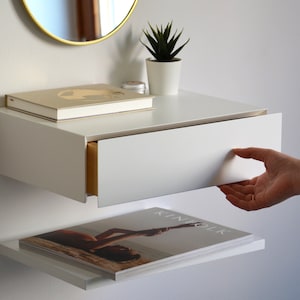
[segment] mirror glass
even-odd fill
[[[110,36],[118,30],[128,19],[136,5],[137,0],[23,0],[24,6],[36,24],[47,34],[55,39],[68,44],[77,45],[84,45],[98,42]]]

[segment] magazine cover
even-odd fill
[[[112,279],[118,280],[154,267],[158,267],[162,264],[173,262],[197,255],[205,254],[211,251],[220,251],[231,246],[236,246],[253,236],[248,233],[169,210],[156,207],[118,216],[70,228],[55,231],[19,240],[20,247],[46,254],[56,255],[61,259],[79,262],[108,273]]]

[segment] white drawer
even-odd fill
[[[88,149],[88,192],[98,196],[100,206],[105,206],[181,192],[241,180],[255,176],[262,171],[263,167],[261,163],[233,157],[230,150],[234,147],[244,147],[253,146],[269,148],[280,150],[281,144],[281,114],[266,115],[239,119],[179,128],[101,140],[97,142],[89,144]]]

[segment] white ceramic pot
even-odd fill
[[[148,58],[146,60],[146,64],[148,80],[149,90],[150,94],[155,95],[177,95],[178,91],[181,69],[181,65],[182,61],[181,59],[176,59],[170,62],[159,62],[155,60]]]

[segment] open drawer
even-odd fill
[[[185,191],[243,179],[256,175],[261,170],[261,166],[252,162],[232,157],[230,150],[234,147],[258,146],[280,149],[281,137],[281,114],[267,114],[265,109],[246,104],[181,91],[178,95],[156,97],[153,102],[155,106],[150,110],[107,115],[56,123],[4,108],[0,108],[0,159],[0,174],[81,202],[86,202],[88,195],[98,195],[100,205],[110,205]]]
[[[250,178],[258,174],[262,169],[261,164],[250,160],[243,160],[232,156],[231,148],[253,146],[280,149],[281,125],[281,114],[272,114],[192,126],[100,140],[96,142],[87,143],[87,193],[97,195],[99,199],[99,206],[105,206],[181,192]]]

